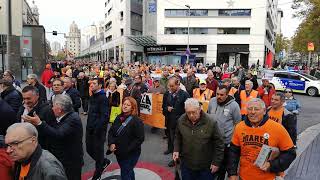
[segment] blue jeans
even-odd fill
[[[135,180],[135,177],[134,168],[137,163],[140,156],[140,152],[138,153],[136,153],[130,156],[126,159],[120,160],[117,159],[119,165],[121,170],[121,179],[124,180]]]
[[[213,180],[214,177],[210,169],[196,170],[198,171],[192,170],[187,167],[182,163],[181,166],[181,172],[182,180]]]

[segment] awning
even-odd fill
[[[156,40],[151,36],[128,36],[129,39],[133,41],[138,45],[143,46],[157,46]]]

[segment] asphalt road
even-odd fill
[[[171,155],[163,155],[163,152],[167,149],[166,141],[162,139],[164,133],[163,130],[159,130],[157,134],[150,134],[150,127],[145,126],[145,141],[142,147],[142,153],[139,161],[143,161],[153,163],[167,168],[167,164],[171,159]],[[298,117],[298,132],[299,134],[307,128],[316,124],[320,123],[319,113],[320,111],[320,97],[311,97],[306,95],[296,94],[295,93],[295,97],[299,100],[302,105],[302,111]],[[85,165],[82,172],[85,173],[94,170],[94,161],[89,157],[86,152],[84,157]],[[86,121],[86,117],[81,114],[81,118],[83,123],[84,130],[85,132]],[[116,162],[114,155],[111,155],[107,158],[111,158],[113,162]],[[85,146],[85,142],[84,145]]]

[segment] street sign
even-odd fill
[[[314,51],[314,46],[313,42],[308,42],[308,51]]]

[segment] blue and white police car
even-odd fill
[[[288,71],[282,70],[276,71],[270,70],[266,70],[262,73],[262,77],[268,79],[270,82],[275,88],[277,90],[283,91],[286,88],[291,88],[294,92],[301,93],[305,93],[309,95],[310,96],[315,96],[319,95],[320,89],[320,80],[308,74],[303,73],[296,71]]]

